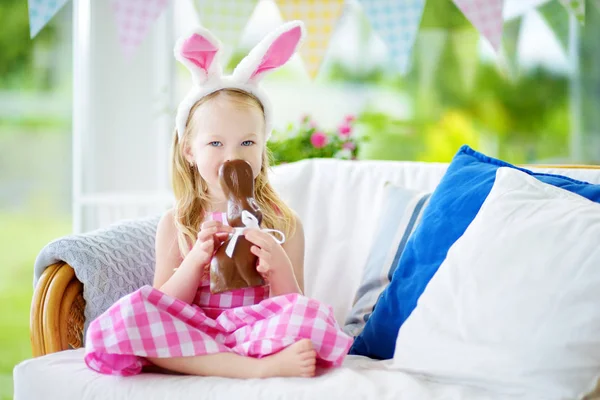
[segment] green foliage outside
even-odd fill
[[[478,37],[476,30],[451,1],[444,0],[428,0],[426,4],[420,29],[421,33],[443,30],[448,36],[432,78],[428,76],[418,61],[404,78],[381,67],[365,71],[357,71],[338,63],[332,65],[325,80],[358,83],[366,83],[396,90],[399,95],[408,95],[412,102],[413,114],[404,120],[379,111],[376,104],[363,110],[357,117],[355,124],[359,133],[371,139],[360,148],[359,159],[383,159],[448,162],[461,144],[468,144],[489,154],[514,163],[551,162],[565,162],[569,156],[569,133],[571,129],[569,78],[540,68],[526,71],[506,71],[493,64],[477,61],[477,40],[462,40],[463,51],[457,53],[451,43],[455,35]],[[419,60],[421,49],[430,50],[425,34],[416,38],[426,43],[413,49],[413,60]],[[475,59],[473,74],[466,77],[461,69]],[[371,29],[364,17],[360,28],[366,36]],[[296,159],[296,151],[289,150],[289,160]],[[299,129],[298,123],[287,130]],[[597,66],[597,57],[589,56]],[[519,24],[520,20],[513,20],[511,24]],[[512,43],[504,42],[508,48]],[[588,31],[581,31],[587,37]]]
[[[414,117],[404,120],[399,120],[387,115],[367,110],[358,116],[357,123],[372,140],[363,153],[359,154],[359,158],[395,159],[448,162],[459,146],[465,143],[511,162],[522,163],[568,156],[568,135],[570,128],[568,82],[565,77],[557,76],[543,70],[536,70],[520,76],[513,83],[502,76],[495,66],[481,65],[478,69],[478,75],[472,91],[466,91],[456,84],[457,76],[449,69],[440,70],[426,101],[416,102]],[[408,85],[407,89],[415,98],[419,96],[417,86]],[[447,65],[451,63],[452,54],[448,52],[443,55],[448,59],[440,64]],[[418,75],[418,70],[410,73],[407,81],[418,81],[417,77],[410,79],[410,75]]]
[[[33,288],[32,284],[33,274],[33,264],[40,249],[51,240],[70,233],[71,229],[71,221],[67,218],[53,215],[26,213],[9,213],[0,211],[0,354],[0,400],[12,399],[12,372],[14,365],[21,361],[31,357],[31,350],[29,336],[29,313]]]
[[[22,0],[1,0],[0,5],[0,25],[1,29],[0,38],[0,89],[37,90],[45,90],[50,89],[45,75],[39,71],[35,71],[35,51],[52,46],[56,38],[56,29],[52,23],[48,24],[36,37],[34,42],[30,38],[27,2]]]
[[[17,363],[31,357],[31,351],[29,335],[29,312],[33,290],[32,283],[34,261],[40,249],[51,240],[71,232],[70,219],[57,213],[48,213],[29,207],[18,212],[10,212],[0,205],[0,400],[13,399],[13,383],[12,370]],[[39,92],[51,93],[53,89],[51,82],[51,72],[39,67],[36,57],[42,52],[51,50],[56,43],[57,35],[55,24],[51,23],[42,30],[34,41],[30,40],[27,1],[17,0],[1,0],[0,6],[0,90],[15,96],[26,95],[34,96]],[[54,118],[45,116],[25,118],[8,115],[0,118],[0,136],[7,137],[16,131],[38,136],[59,135],[69,131],[68,126],[69,122],[60,117]],[[2,165],[2,158],[6,159],[4,149],[0,148],[0,164],[3,168],[0,172],[0,177],[10,176],[10,165]],[[32,203],[39,204],[41,199],[32,199]]]

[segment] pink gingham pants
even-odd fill
[[[140,373],[143,366],[149,363],[144,357],[175,357],[204,355],[222,352],[233,352],[237,354],[258,358],[274,354],[301,339],[310,339],[316,351],[319,364],[326,366],[340,366],[353,340],[342,332],[334,318],[331,307],[301,295],[292,294],[264,299],[256,304],[239,306],[222,310],[216,318],[211,318],[200,306],[183,302],[149,286],[145,286],[122,298],[90,324],[86,336],[85,362],[92,369],[104,374],[128,376]],[[245,298],[242,294],[235,297],[241,302]],[[254,288],[245,290],[257,291],[262,288]],[[253,297],[246,295],[246,299]]]

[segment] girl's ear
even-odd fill
[[[182,154],[188,164],[193,163],[195,163],[195,159],[189,140],[185,140],[179,144],[182,146]]]

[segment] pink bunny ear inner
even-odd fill
[[[278,68],[286,63],[294,53],[297,45],[301,37],[302,32],[300,27],[297,26],[283,33],[273,42],[264,56],[260,64],[251,76],[251,79],[267,71]]]
[[[195,33],[184,41],[181,50],[182,56],[207,73],[208,73],[210,67],[218,50],[218,47],[206,38],[196,33]]]

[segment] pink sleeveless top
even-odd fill
[[[243,306],[247,306],[257,304],[269,297],[269,285],[257,287],[240,289],[228,292],[213,294],[210,291],[210,276],[209,265],[207,265],[193,303],[203,309],[207,316],[214,319],[224,310]],[[207,220],[217,220],[227,224],[226,213],[214,212],[208,216]]]

